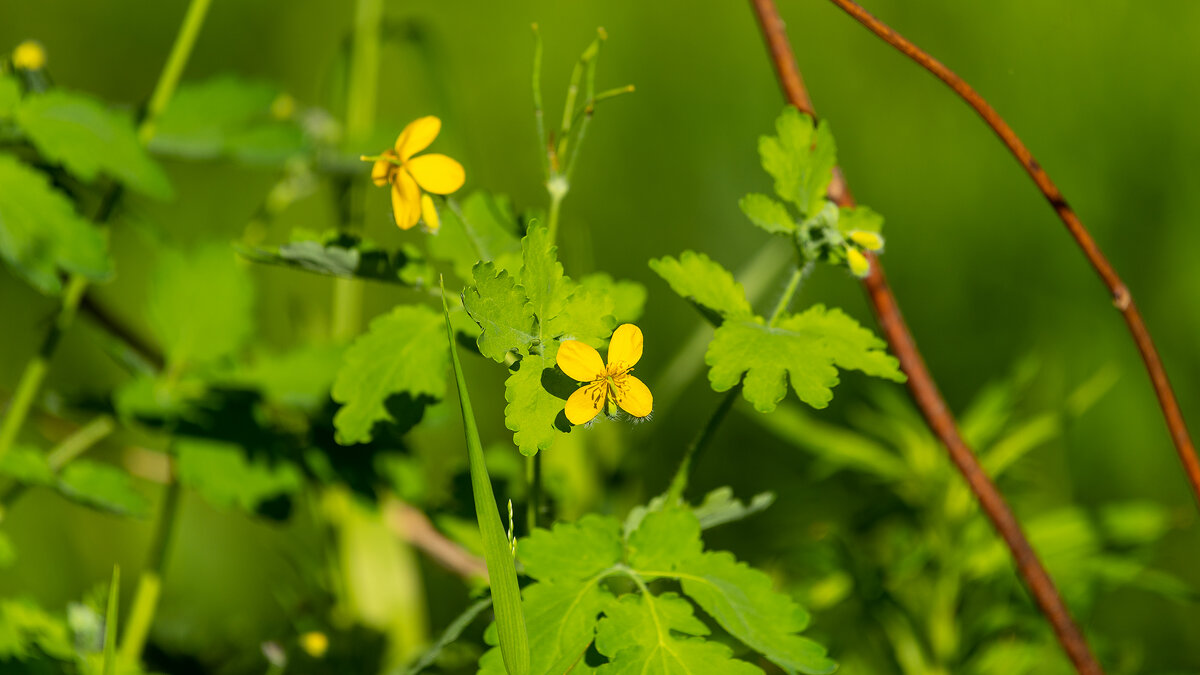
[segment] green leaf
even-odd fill
[[[701,529],[708,529],[719,525],[744,519],[768,508],[776,499],[775,493],[765,492],[754,495],[748,505],[735,497],[731,487],[725,486],[714,490],[708,493],[701,504],[692,509],[693,514],[698,518]]]
[[[178,479],[182,484],[197,491],[214,506],[225,508],[235,507],[253,513],[262,502],[278,496],[297,492],[304,485],[299,469],[289,463],[270,463],[264,456],[249,460],[239,446],[225,443],[184,438],[176,440],[177,463],[176,467]]]
[[[669,256],[649,261],[650,267],[671,286],[677,294],[725,319],[739,319],[752,317],[753,312],[742,286],[735,281],[731,273],[702,253],[684,251],[677,260]]]
[[[524,590],[523,610],[528,628],[531,658],[530,675],[559,675],[569,672],[573,674],[592,672],[583,661],[584,653],[595,637],[599,615],[615,604],[612,595],[600,585],[600,577],[595,577],[582,582],[540,582],[527,586]],[[491,649],[480,660],[479,675],[507,675],[498,649]],[[485,632],[485,640],[494,646],[497,642],[494,627]]]
[[[328,402],[330,390],[343,358],[344,347],[340,345],[309,344],[281,354],[259,354],[248,364],[242,366],[233,376],[232,382],[260,389],[270,401],[312,412],[316,412]]]
[[[690,604],[672,592],[656,596],[645,594],[627,595],[607,608],[597,630],[595,647],[611,661],[597,670],[600,675],[643,675],[650,672],[659,675],[708,675],[716,672],[725,675],[750,675],[763,673],[758,667],[732,658],[732,651],[722,644],[692,637],[678,637],[676,633],[692,636],[708,635],[709,629],[694,616]]]
[[[709,552],[680,561],[676,566],[684,593],[690,597],[728,632],[781,667],[811,674],[832,673],[837,666],[826,657],[825,649],[818,643],[798,635],[808,624],[808,614],[788,596],[773,589],[770,578],[764,573],[739,562],[728,552]]]
[[[515,272],[516,255],[521,249],[519,227],[508,197],[491,195],[483,191],[477,191],[465,198],[459,208],[440,209],[441,224],[437,232],[427,239],[431,257],[451,262],[455,273],[466,283],[472,283],[472,269],[478,261],[494,261],[498,268]]]
[[[120,515],[127,515],[140,518],[149,516],[150,504],[146,497],[135,489],[128,474],[113,466],[84,459],[80,459],[67,464],[59,475],[58,489],[61,494],[74,501]]]
[[[590,514],[573,523],[556,523],[551,530],[536,528],[528,538],[520,540],[518,547],[519,557],[524,565],[526,574],[540,581],[585,581],[620,562],[623,555],[620,524],[615,518]]]
[[[283,125],[271,117],[271,105],[281,93],[278,87],[268,83],[243,79],[229,74],[198,82],[182,84],[176,91],[155,126],[155,133],[149,145],[151,150],[158,153],[194,159],[210,159],[231,153],[244,155],[248,150],[256,150],[260,155],[265,148],[283,149],[284,153],[271,153],[274,160],[303,148],[303,138],[296,125]]]
[[[0,257],[20,276],[44,293],[57,293],[61,291],[60,271],[79,274],[93,281],[105,280],[112,274],[112,262],[108,255],[106,242],[99,229],[78,215],[67,197],[52,188],[46,176],[21,163],[9,155],[0,155]]]
[[[753,224],[770,233],[792,234],[796,231],[797,223],[784,205],[765,195],[759,194],[749,194],[742,198],[739,203],[740,208]]]
[[[481,354],[502,364],[510,353],[528,354],[530,345],[537,337],[535,319],[524,290],[506,270],[497,271],[492,261],[476,264],[473,272],[475,283],[464,291],[463,304],[469,315],[483,329],[477,340]]]
[[[884,217],[867,206],[860,205],[853,208],[839,207],[838,228],[844,235],[854,231],[861,231],[877,233],[881,232],[884,222]]]
[[[234,354],[253,333],[254,287],[250,276],[225,244],[208,244],[187,252],[166,248],[159,253],[150,290],[148,314],[152,330],[165,351],[168,362],[174,367],[211,362]]]
[[[484,598],[473,603],[449,624],[436,642],[427,649],[404,670],[405,675],[417,675],[425,669],[433,665],[446,648],[457,641],[465,629],[483,612],[492,606],[492,598]],[[500,664],[502,668],[502,658]]]
[[[255,262],[282,266],[314,273],[342,278],[359,278],[410,286],[431,286],[434,278],[433,269],[414,246],[406,245],[394,252],[388,252],[373,242],[354,235],[330,231],[321,235],[303,233],[313,239],[300,239],[275,247],[252,247],[235,244],[236,250],[243,256]]]
[[[598,272],[585,276],[579,280],[580,286],[596,291],[606,293],[613,299],[613,314],[617,324],[634,323],[640,319],[643,311],[647,296],[646,287],[636,282],[626,280],[614,281],[612,277],[606,273]]]
[[[676,561],[690,559],[700,554],[703,546],[700,537],[700,525],[698,519],[690,510],[672,507],[662,510],[652,511],[646,514],[637,528],[629,536],[626,546],[629,565],[644,575],[659,576],[673,569]]]
[[[572,290],[570,282],[564,275],[562,265],[556,259],[557,246],[552,245],[545,227],[539,225],[530,229],[522,241],[523,263],[520,278],[532,311],[539,321],[539,336],[544,342],[554,337],[555,320],[565,309]]]
[[[743,396],[761,412],[771,412],[786,394],[787,376],[800,399],[815,408],[824,408],[832,398],[831,388],[839,383],[837,368],[860,370],[866,374],[904,382],[896,359],[881,349],[886,345],[871,332],[837,309],[828,310],[817,304],[800,314],[785,317],[773,327],[768,327],[758,320],[727,321],[718,327],[705,357],[710,368],[709,379],[714,390],[720,392],[729,390],[744,380]]]
[[[0,117],[5,118],[10,117],[20,100],[21,96],[21,91],[20,86],[16,78],[9,75],[0,75]]]
[[[38,651],[59,660],[68,661],[74,657],[74,650],[69,630],[64,620],[43,610],[30,600],[23,599],[0,600],[0,660],[26,661],[38,657]]]
[[[102,173],[141,193],[160,199],[170,198],[172,190],[165,173],[150,157],[140,143],[129,116],[111,110],[100,102],[87,96],[56,89],[48,92],[26,97],[18,106],[15,117],[18,124],[45,158],[62,164],[84,182],[90,182]]]
[[[845,467],[872,474],[882,479],[892,481],[900,480],[909,475],[909,469],[904,460],[886,446],[861,433],[847,429],[843,426],[821,422],[816,416],[806,414],[800,405],[784,401],[772,414],[759,417],[759,423],[779,437],[837,467]]]
[[[789,106],[776,121],[777,136],[760,136],[759,149],[762,167],[776,179],[774,189],[778,196],[795,204],[805,219],[821,211],[836,162],[836,147],[827,123],[823,120],[814,128],[812,119]]]
[[[16,446],[0,457],[0,475],[9,478],[26,485],[50,486],[55,482],[55,474],[48,462],[45,453],[35,447],[27,446]]]
[[[444,289],[442,293],[443,318],[448,349],[453,367],[464,428],[476,514],[484,546],[484,555],[496,610],[497,634],[504,666],[510,675],[529,675],[531,654],[525,618],[510,543],[502,525],[486,464],[469,394],[455,345],[455,333],[451,325]]]
[[[346,445],[369,442],[372,437],[372,427],[379,421],[395,421],[386,406],[387,399],[393,395],[407,393],[414,397],[427,396],[440,399],[446,392],[446,370],[449,364],[449,354],[442,335],[441,318],[425,305],[397,306],[393,311],[372,321],[368,332],[356,339],[346,352],[332,390],[332,398],[343,406],[334,417],[338,443]]]
[[[615,305],[613,298],[604,290],[580,285],[568,280],[568,285],[571,290],[563,310],[549,324],[548,331],[550,335],[564,339],[573,339],[598,348],[604,345],[618,324],[614,315]]]
[[[514,441],[523,455],[532,456],[540,450],[548,449],[560,433],[569,432],[571,427],[565,416],[564,409],[566,399],[577,385],[557,369],[555,359],[559,343],[555,340],[548,340],[538,349],[521,359],[506,381],[505,397],[508,404],[505,409],[506,427],[514,432]]]

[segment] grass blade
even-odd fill
[[[105,618],[103,662],[102,675],[113,675],[116,670],[116,642],[118,627],[118,616],[120,577],[120,570],[119,565],[114,565]]]

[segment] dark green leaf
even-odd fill
[[[100,102],[86,96],[57,89],[26,97],[18,106],[15,117],[18,124],[42,154],[49,160],[62,163],[69,171],[88,183],[103,173],[138,192],[161,199],[171,197],[172,190],[165,174],[142,147],[129,117],[111,110]]]
[[[107,245],[100,231],[88,221],[77,215],[70,201],[61,193],[53,189],[45,176],[21,163],[9,155],[0,155],[0,257],[19,275],[44,293],[56,293],[61,290],[60,271],[78,274],[97,281],[106,279],[112,272],[112,264],[107,252]]]

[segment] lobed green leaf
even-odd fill
[[[538,338],[537,323],[524,290],[506,270],[497,270],[493,262],[484,262],[476,265],[473,272],[475,283],[464,291],[462,299],[466,311],[482,330],[477,339],[478,348],[483,355],[504,364],[507,356],[513,353],[528,354],[530,345]]]
[[[789,106],[776,120],[776,136],[762,136],[759,141],[759,150],[762,166],[775,180],[774,188],[778,196],[795,204],[804,218],[813,217],[823,206],[836,162],[836,146],[827,122],[823,120],[814,127],[812,118]]]
[[[744,214],[750,219],[753,224],[770,233],[777,234],[794,234],[797,228],[796,221],[789,212],[785,205],[765,195],[759,194],[750,194],[743,197],[739,202],[739,206]]]
[[[668,256],[651,260],[649,264],[652,270],[665,280],[677,294],[724,319],[743,319],[753,316],[753,311],[746,297],[744,288],[735,280],[730,272],[704,254],[685,250],[678,259]]]

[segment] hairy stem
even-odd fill
[[[974,110],[996,134],[1022,166],[1054,210],[1109,291],[1114,305],[1122,314],[1150,378],[1179,457],[1196,500],[1200,505],[1200,462],[1175,395],[1155,345],[1130,292],[1061,192],[1019,137],[989,103],[964,80],[940,62],[869,13],[851,0],[830,0],[876,35],[927,70],[947,85]]]
[[[1047,572],[1023,533],[1012,511],[959,433],[956,422],[930,374],[904,321],[895,298],[887,284],[880,261],[869,254],[870,271],[864,282],[872,307],[892,351],[898,358],[908,378],[908,387],[928,425],[942,442],[979,503],[1010,550],[1022,578],[1040,609],[1050,622],[1061,645],[1080,674],[1100,675],[1103,671],[1093,655],[1082,633],[1074,622]],[[789,102],[803,112],[815,116],[813,105],[806,91],[789,44],[784,26],[773,0],[750,0],[765,38],[780,82]],[[842,206],[853,206],[854,200],[840,172],[835,172],[829,195]]]
[[[768,322],[769,327],[774,326],[778,320],[786,310],[790,304],[797,289],[803,280],[811,271],[813,267],[813,263],[809,261],[795,267],[784,291],[781,295],[776,306],[771,315]]]

